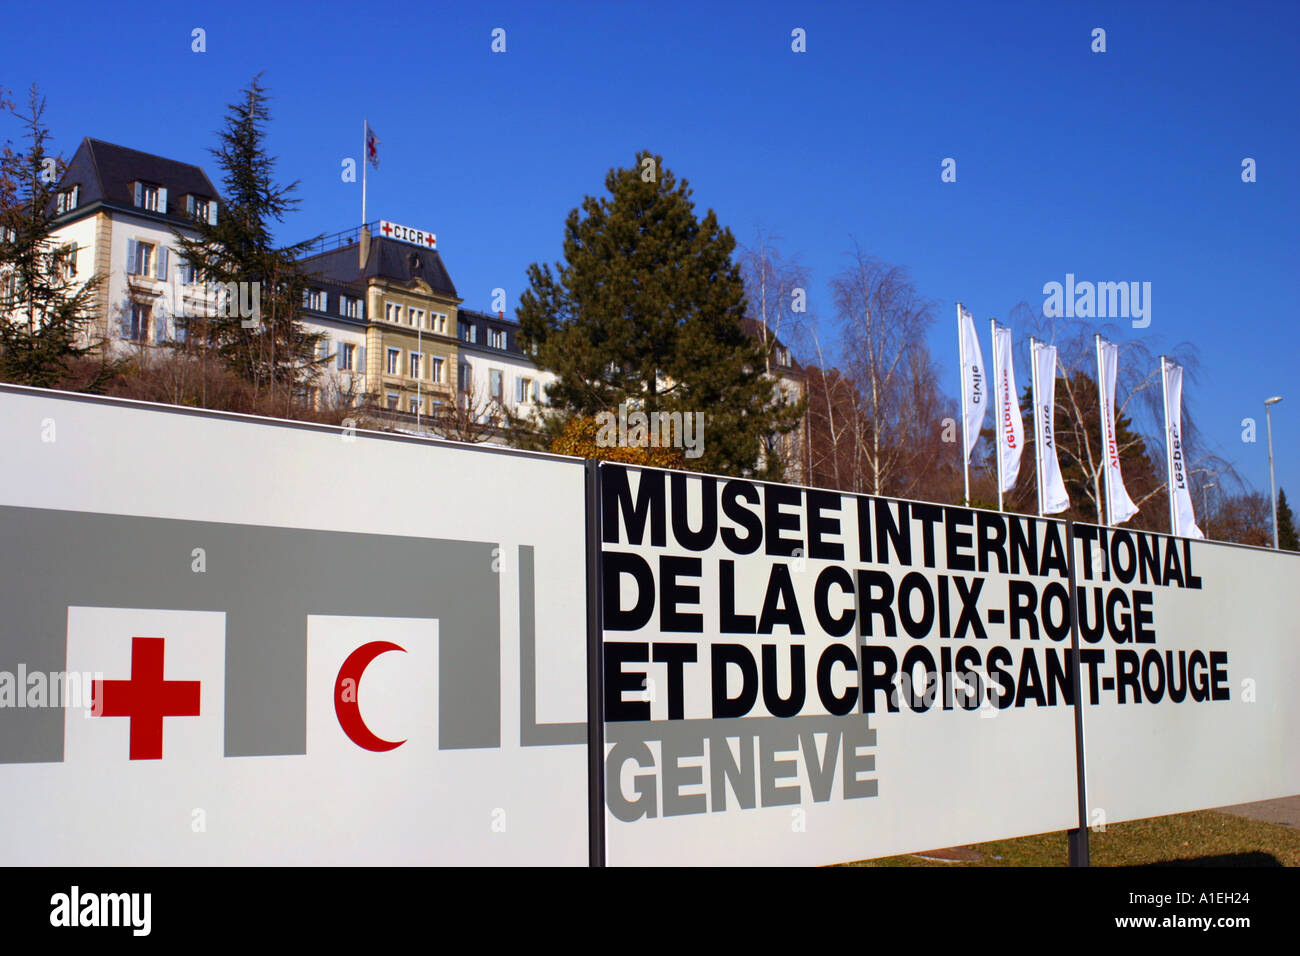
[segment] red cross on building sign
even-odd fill
[[[102,717],[129,717],[129,757],[133,760],[162,758],[164,717],[196,716],[200,715],[200,681],[164,680],[164,637],[132,637],[131,677],[127,680],[95,680],[93,686],[94,710]]]
[[[404,226],[381,219],[378,232],[386,237],[431,249],[436,249],[436,234]]]

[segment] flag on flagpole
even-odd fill
[[[1014,489],[1018,475],[1023,448],[1023,423],[1016,390],[1012,351],[1012,331],[1008,328],[995,325],[993,331],[994,360],[996,368],[996,424],[999,434],[1001,489],[1004,493]]]
[[[1171,533],[1177,536],[1200,538],[1205,537],[1196,523],[1188,480],[1181,433],[1181,397],[1183,368],[1167,360],[1161,356],[1164,399],[1168,472],[1168,484],[1170,492],[1171,520]]]
[[[1057,352],[1054,346],[1032,343],[1031,348],[1031,362],[1033,370],[1036,459],[1042,514],[1052,514],[1067,510],[1070,503],[1060,468],[1054,433],[1055,383],[1057,364]]]
[[[965,461],[968,468],[972,450],[979,436],[988,404],[987,397],[987,384],[981,349],[972,314],[959,304],[959,340],[961,355],[962,408],[965,444]]]
[[[365,158],[368,163],[375,168],[379,168],[378,151],[378,147],[381,142],[374,130],[370,128],[367,121],[365,121]]]
[[[1102,448],[1106,481],[1106,520],[1108,525],[1116,525],[1128,520],[1139,511],[1127,494],[1120,468],[1120,456],[1115,422],[1114,401],[1117,377],[1118,347],[1097,335],[1098,363],[1098,379],[1101,421],[1103,434]]]

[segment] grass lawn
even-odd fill
[[[1300,830],[1283,825],[1253,820],[1215,811],[1203,811],[1109,825],[1104,832],[1090,832],[1091,863],[1096,866],[1171,865],[1190,866],[1300,866]],[[852,866],[1067,866],[1067,833],[1060,832],[974,845],[971,849],[983,859],[955,862],[932,861],[909,855],[846,864]]]

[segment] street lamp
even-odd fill
[[[1274,462],[1271,427],[1271,406],[1282,401],[1282,396],[1276,396],[1265,400],[1269,453],[1270,485],[1273,522],[1273,546],[1276,551],[1279,547],[1277,508],[1277,495],[1274,474]]]

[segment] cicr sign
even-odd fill
[[[378,234],[383,237],[390,238],[431,249],[436,249],[436,235],[431,233],[394,223],[381,219],[378,230]]]

